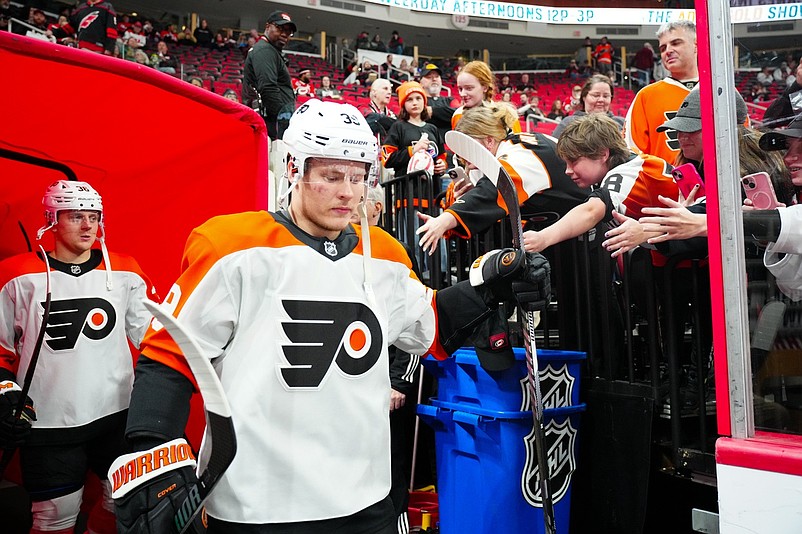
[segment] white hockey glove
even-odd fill
[[[22,394],[22,388],[16,383],[10,380],[0,381],[0,448],[11,449],[22,446],[30,434],[32,422],[36,420],[36,415],[31,398],[27,397],[21,416],[18,421],[15,416],[15,412]]]
[[[197,477],[195,473],[196,461],[191,448],[184,439],[176,439],[145,451],[128,454],[117,458],[110,467],[108,478],[112,485],[112,493],[115,503],[118,534],[165,534],[178,533],[184,525],[191,512],[195,510],[200,502]]]

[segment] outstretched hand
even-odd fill
[[[646,240],[645,232],[641,224],[636,220],[620,213],[614,210],[612,213],[614,219],[619,225],[605,233],[606,240],[601,244],[610,254],[614,258],[637,247]]]
[[[645,216],[639,220],[645,232],[658,234],[649,238],[648,243],[653,244],[671,240],[680,240],[707,235],[707,222],[705,214],[698,214],[690,212],[682,203],[667,197],[660,195],[659,200],[668,207],[647,207],[642,210]]]
[[[447,212],[445,212],[435,218],[431,216],[423,213],[417,212],[417,216],[424,223],[417,229],[416,234],[420,236],[419,241],[420,247],[427,253],[431,255],[435,252],[439,239],[449,230],[457,226],[457,222],[454,216]]]

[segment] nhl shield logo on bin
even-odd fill
[[[548,445],[547,458],[551,480],[553,502],[557,503],[563,498],[570,487],[572,475],[576,467],[575,448],[577,431],[571,423],[570,416],[561,423],[556,423],[553,419],[545,425],[546,441]],[[524,439],[526,446],[526,458],[521,480],[522,493],[526,502],[535,507],[542,507],[542,498],[540,488],[540,475],[538,469],[534,428]]]
[[[539,375],[541,386],[543,409],[547,409],[564,407],[570,405],[576,378],[570,374],[567,365],[563,365],[556,370],[550,364],[539,371]],[[521,379],[522,396],[523,400],[520,411],[531,411],[532,407],[531,396],[529,392],[529,382],[526,376]]]

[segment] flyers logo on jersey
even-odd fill
[[[47,327],[45,331],[49,338],[45,342],[54,351],[74,349],[81,334],[92,340],[101,340],[110,334],[116,325],[116,312],[110,302],[100,298],[79,298],[52,301]]]
[[[79,25],[79,29],[85,29],[89,27],[99,16],[99,11],[92,11],[82,19]]]
[[[375,365],[382,351],[383,335],[377,318],[369,308],[361,303],[308,301],[304,300],[284,300],[282,303],[291,320],[282,322],[283,329],[290,342],[282,347],[289,366],[281,369],[281,376],[289,388],[316,388],[322,383],[333,363],[346,375],[358,376],[367,372]]]
[[[663,132],[666,136],[666,144],[671,150],[676,151],[680,150],[680,147],[678,139],[678,131],[673,129],[668,129]],[[668,112],[665,112],[665,121],[671,120],[677,115],[677,111],[672,111]]]

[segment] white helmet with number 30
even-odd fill
[[[37,239],[41,239],[42,234],[57,224],[58,218],[58,211],[75,210],[96,211],[100,212],[100,225],[102,230],[103,210],[102,199],[98,192],[87,182],[63,180],[59,180],[48,186],[42,201],[45,211],[45,224],[37,233]]]
[[[96,211],[100,213],[98,239],[106,266],[106,284],[108,291],[112,290],[111,266],[105,242],[105,231],[102,199],[99,193],[89,184],[81,181],[59,180],[48,186],[42,201],[45,211],[45,225],[37,231],[37,240],[41,240],[45,232],[55,226],[58,221],[58,212],[67,210],[88,211]]]
[[[290,181],[294,182],[305,172],[305,163],[308,158],[328,158],[363,162],[369,165],[366,176],[370,175],[372,166],[377,165],[378,142],[360,112],[352,105],[311,99],[303,104],[294,112],[283,138],[288,150],[287,163]]]

